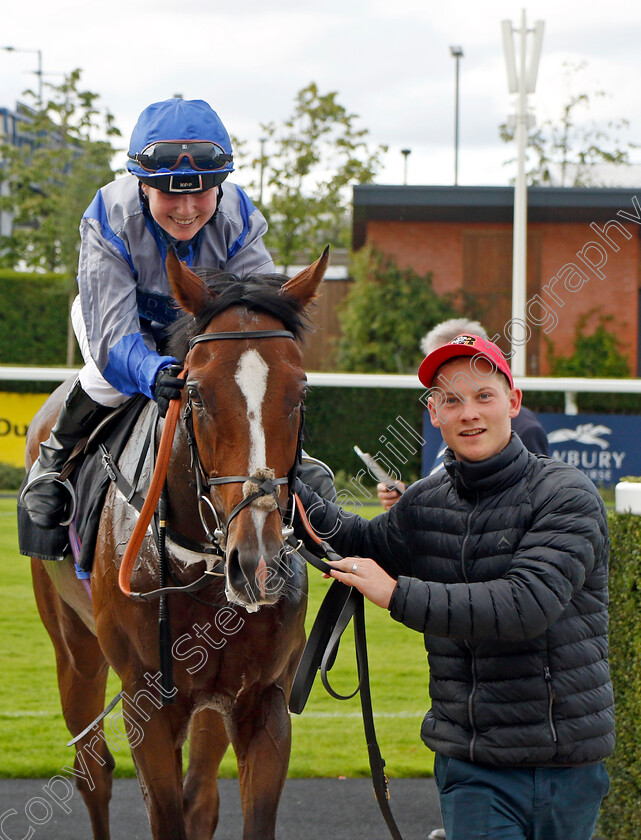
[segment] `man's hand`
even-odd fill
[[[397,582],[391,577],[371,558],[347,557],[330,563],[333,568],[331,576],[346,584],[356,588],[373,603],[384,609],[388,608],[394,590]]]
[[[159,414],[165,418],[168,409],[170,400],[175,399],[180,399],[185,382],[185,380],[177,377],[183,368],[177,364],[172,364],[160,370],[156,376],[154,388],[154,397],[158,405]]]
[[[400,499],[401,495],[396,489],[388,489],[387,485],[383,483],[377,483],[377,493],[379,501],[385,510],[390,510],[393,505]],[[402,482],[397,482],[404,492],[406,485]]]

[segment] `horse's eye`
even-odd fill
[[[197,387],[195,384],[189,384],[188,382],[187,389],[188,397],[193,404],[198,406],[202,406],[202,400]]]

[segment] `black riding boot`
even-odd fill
[[[48,439],[40,444],[39,456],[31,468],[27,485],[22,495],[21,500],[31,521],[37,526],[47,529],[54,528],[62,523],[70,498],[69,493],[65,486],[56,479],[75,446],[81,439],[87,436],[109,409],[101,405],[88,396],[77,380],[68,394]]]

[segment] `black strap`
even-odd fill
[[[354,617],[354,629],[359,677],[360,699],[370,767],[376,798],[391,835],[396,840],[402,840],[402,836],[392,813],[389,802],[390,796],[387,777],[384,770],[385,762],[381,754],[376,735],[372,705],[369,677],[369,670],[366,639],[364,605],[364,596],[355,589],[356,595],[356,607]]]
[[[102,454],[102,464],[105,471],[110,480],[114,482],[129,504],[131,504],[140,514],[145,500],[125,478],[113,459],[111,453],[102,442],[99,446]]]
[[[325,689],[334,699],[341,700],[352,699],[359,691],[361,687],[360,680],[353,692],[349,694],[341,694],[334,690],[330,683],[328,673],[333,666],[337,656],[341,637],[355,614],[357,606],[356,590],[352,589],[350,595],[343,608],[333,629],[328,643],[323,655],[320,667],[321,680]]]
[[[353,589],[334,579],[322,603],[309,635],[294,678],[290,695],[289,705],[290,711],[296,714],[301,714],[305,706],[316,675],[320,668],[334,629],[348,601],[352,596]]]
[[[211,571],[205,571],[201,577],[189,584],[176,586],[169,586],[151,591],[143,592],[131,593],[130,597],[137,600],[152,601],[164,594],[190,594],[198,591],[213,583],[213,577],[218,577],[218,573],[213,570]],[[226,606],[227,604],[220,605],[212,603],[207,605],[215,609]]]
[[[220,549],[214,546],[208,546],[201,542],[190,538],[176,531],[167,525],[166,532],[167,536],[176,544],[191,551],[201,554],[214,555],[221,559],[224,559]]]
[[[158,624],[159,659],[163,699],[162,702],[163,706],[172,704],[174,700],[173,659],[171,629],[169,607],[166,596],[167,560],[165,545],[167,498],[167,485],[165,481],[158,504],[159,523],[158,528],[159,583],[162,591],[159,597]]]
[[[377,742],[371,698],[365,624],[364,597],[359,591],[334,579],[322,603],[311,630],[295,675],[290,696],[289,708],[292,713],[301,714],[309,696],[316,674],[320,670],[323,684],[330,694],[339,699],[347,699],[359,692],[372,781],[379,808],[391,834],[393,840],[403,840],[389,805],[390,796],[387,778],[384,771],[385,763]],[[333,665],[341,635],[353,616],[354,630],[359,683],[352,695],[342,696],[332,690],[326,675]],[[300,545],[297,550],[309,562],[324,573],[332,567]],[[330,549],[331,560],[339,557]]]
[[[189,342],[189,348],[191,349],[198,343],[216,340],[224,340],[233,339],[237,340],[248,339],[280,337],[284,337],[295,340],[295,336],[292,332],[284,330],[256,330],[252,331],[242,331],[211,333],[207,333],[195,336]]]

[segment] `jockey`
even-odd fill
[[[32,467],[21,499],[32,522],[42,528],[54,528],[61,522],[69,498],[64,485],[55,479],[77,442],[87,435],[107,411],[139,392],[155,399],[163,416],[171,399],[180,397],[183,381],[177,378],[177,359],[163,353],[164,329],[177,317],[165,270],[165,257],[170,244],[186,264],[221,269],[240,275],[275,272],[273,262],[262,239],[267,230],[266,220],[239,186],[225,181],[234,168],[230,136],[216,113],[202,100],[187,101],[176,98],[151,104],[141,114],[131,136],[127,165],[130,175],[116,180],[101,188],[82,218],[78,278],[79,293],[72,308],[72,321],[85,364],[67,396],[49,438],[40,445],[39,456]]]

